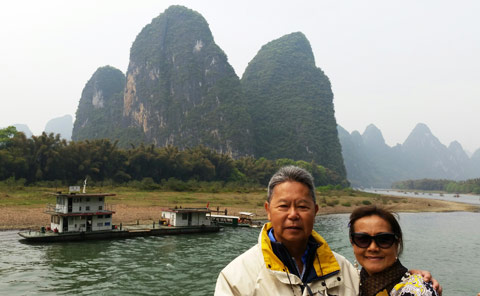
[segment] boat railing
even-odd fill
[[[115,211],[115,209],[114,205],[105,203],[104,206],[104,210],[107,211]]]
[[[48,204],[47,203],[45,212],[48,213],[53,213],[61,211],[57,208],[56,204]]]
[[[114,205],[105,203],[106,204],[103,204],[101,209],[99,208],[91,208],[88,210],[84,210],[80,211],[81,213],[100,212],[112,212],[116,211]],[[64,213],[65,209],[65,207],[57,205],[58,204],[47,204],[46,207],[45,213],[51,214],[58,213]],[[73,212],[78,214],[78,211]]]

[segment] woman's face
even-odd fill
[[[352,243],[354,253],[359,264],[371,275],[382,271],[388,267],[394,264],[397,258],[398,242],[396,242],[390,247],[386,249],[380,248],[373,239],[369,246],[365,248],[361,248]],[[376,215],[368,216],[358,219],[354,224],[354,233],[364,233],[373,236],[382,233],[390,233],[392,232],[390,224],[385,220]]]

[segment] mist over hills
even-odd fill
[[[48,121],[44,129],[45,133],[50,134],[48,133],[60,134],[62,139],[71,140],[73,124],[73,119],[71,115],[68,114],[61,117],[54,118]]]
[[[393,182],[411,179],[420,179],[424,178],[437,179],[464,180],[480,177],[480,148],[469,158],[459,142],[453,141],[448,147],[441,143],[431,132],[427,125],[419,122],[404,142],[393,147],[387,145],[380,130],[373,124],[369,125],[361,135],[357,130],[350,133],[338,125],[339,138],[342,145],[342,151],[347,171],[347,178],[353,186],[389,188]]]
[[[75,140],[103,137],[119,141],[120,146],[127,147],[144,143],[160,147],[171,145],[184,149],[201,145],[235,157],[245,156],[264,157],[270,159],[286,158],[319,164],[335,172],[343,180],[346,175],[336,128],[333,105],[333,95],[328,77],[316,66],[310,43],[301,32],[286,35],[263,46],[250,63],[240,81],[224,52],[215,42],[207,22],[199,13],[181,6],[171,6],[140,31],[132,45],[128,70],[124,79],[117,68],[101,67],[95,72],[84,88],[77,111],[73,134]],[[124,87],[119,84],[122,78],[125,82]],[[110,88],[115,80],[116,88]]]
[[[341,177],[347,177],[353,186],[389,188],[393,182],[409,179],[429,178],[461,180],[480,176],[480,148],[469,158],[459,142],[451,142],[448,147],[441,143],[424,124],[418,124],[404,142],[393,147],[387,145],[380,130],[372,124],[361,134],[357,131],[349,132],[336,124],[333,105],[333,94],[329,78],[316,64],[309,41],[303,33],[297,32],[285,35],[264,45],[251,61],[240,80],[229,63],[227,54],[216,44],[207,22],[199,13],[181,6],[171,6],[141,30],[132,44],[127,74],[111,66],[100,66],[86,83],[81,94],[72,131],[71,119],[52,119],[44,129],[49,132],[59,133],[68,140],[68,128],[73,140],[108,138],[125,148],[144,143],[160,147],[171,145],[184,149],[200,145],[237,157],[244,156],[264,157],[269,159],[288,158],[316,163],[336,172]],[[17,129],[31,135],[28,127],[17,125]]]
[[[32,136],[33,134],[28,125],[24,124],[23,124],[15,123],[17,124],[12,124],[19,132],[23,132],[27,138]]]

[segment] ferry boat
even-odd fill
[[[255,221],[253,220],[255,215],[254,213],[246,212],[239,212],[239,216],[240,218],[239,223],[243,224],[247,224],[251,227],[262,227],[262,223],[259,221]]]
[[[257,223],[252,220],[254,215],[253,213],[245,212],[239,212],[239,216],[227,215],[211,214],[206,217],[209,217],[212,222],[222,226],[239,227],[261,227],[261,223]]]
[[[224,215],[212,214],[208,216],[212,222],[216,224],[221,226],[240,227],[249,227],[249,224],[239,223],[240,217],[231,215]]]
[[[47,205],[46,213],[50,215],[50,227],[41,227],[40,231],[29,230],[17,233],[27,242],[48,242],[124,238],[145,236],[214,232],[218,232],[222,228],[218,225],[211,222],[206,216],[212,211],[206,208],[164,209],[161,216],[157,225],[154,221],[151,225],[135,225],[125,226],[112,224],[112,216],[115,212],[110,205],[104,203],[107,196],[115,196],[115,194],[103,193],[80,193],[74,189],[68,193],[56,192],[56,205]]]

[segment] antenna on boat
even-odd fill
[[[85,195],[86,191],[87,178],[85,178],[83,186],[83,192]]]

